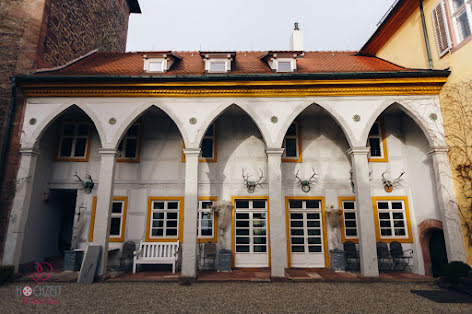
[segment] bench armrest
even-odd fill
[[[142,250],[141,248],[140,250],[136,251],[133,252],[134,257],[135,256],[139,256]]]

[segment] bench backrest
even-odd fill
[[[152,242],[154,243],[146,242],[140,242],[140,248],[141,252],[139,257],[152,259],[159,258],[176,258],[176,253],[179,247],[179,242]]]

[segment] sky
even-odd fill
[[[139,0],[142,14],[130,14],[127,45],[127,51],[171,50],[176,51],[245,51],[290,50],[290,37],[293,30],[294,22],[298,22],[303,33],[305,51],[320,51],[359,50],[377,28],[377,24],[396,0],[294,0],[290,1],[274,0],[269,1],[261,0],[179,0],[173,1],[151,0]]]

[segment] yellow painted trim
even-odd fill
[[[286,226],[287,249],[288,261],[288,268],[291,268],[291,249],[290,245],[289,210],[289,200],[319,200],[321,203],[322,220],[323,228],[323,245],[325,264],[325,268],[329,268],[329,254],[328,249],[327,226],[326,221],[325,202],[325,198],[321,196],[319,197],[289,196],[285,196]]]
[[[146,223],[146,242],[167,242],[178,241],[182,243],[183,239],[183,233],[184,211],[184,197],[154,197],[150,196],[152,197],[148,197],[148,209]],[[179,208],[179,228],[178,237],[156,238],[151,238],[150,233],[151,209],[152,201],[160,201],[158,200],[171,201],[177,200],[180,201]]]
[[[110,236],[109,238],[109,242],[123,242],[125,237],[126,223],[127,205],[128,201],[128,197],[113,197],[113,200],[116,201],[123,201],[124,203],[122,217],[121,236],[119,237],[114,237]]]
[[[413,243],[412,231],[411,226],[410,214],[409,210],[408,197],[404,196],[387,196],[385,197],[372,197],[372,201],[374,214],[374,218],[376,237],[376,241],[378,242],[382,241],[388,243],[395,241],[403,243]],[[377,201],[394,201],[399,200],[404,201],[405,207],[405,214],[407,223],[408,233],[408,238],[382,238],[380,234],[380,230],[378,214]]]
[[[298,151],[298,158],[291,158],[285,157],[287,158],[282,158],[282,162],[293,162],[300,163],[303,161],[302,154],[303,149],[302,144],[301,128],[301,124],[300,121],[294,121],[294,122],[296,125],[297,131]]]
[[[214,234],[213,238],[198,238],[197,236],[197,242],[202,243],[212,242],[217,243],[218,237],[217,232],[218,234],[218,220],[216,219],[216,215],[213,215],[213,220]],[[202,196],[197,199],[200,201],[210,200],[215,202],[218,201],[218,197],[214,196]]]
[[[123,242],[124,240],[124,236],[126,228],[126,221],[127,207],[128,197],[113,197],[113,201],[114,200],[124,201],[124,206],[122,220],[123,218],[122,224],[121,237],[109,237],[109,242]],[[96,211],[97,200],[97,196],[94,196],[93,199],[92,203],[92,207],[90,221],[90,226],[88,240],[89,242],[93,242],[93,236],[95,219]]]
[[[344,197],[338,197],[338,208],[342,210],[343,211],[341,217],[341,239],[342,243],[347,242],[345,241],[350,241],[354,243],[359,243],[359,241],[358,237],[356,238],[346,238],[345,234],[344,215],[343,205],[343,201],[355,201],[355,197],[353,196],[348,196]],[[356,208],[356,225],[358,225],[358,216],[357,207],[355,204]]]
[[[96,210],[97,198],[97,196],[94,196],[93,198],[91,216],[90,221],[90,225],[88,241],[91,242],[93,242],[93,238],[94,226]]]
[[[383,151],[383,158],[372,158],[372,157],[368,159],[368,162],[388,162],[388,156],[385,131],[384,127],[384,123],[383,119],[380,119],[375,122],[377,122],[379,126],[379,131],[381,132]]]
[[[269,196],[232,196],[231,198],[231,202],[233,206],[231,221],[231,236],[232,258],[232,266],[234,269],[235,265],[235,200],[238,199],[246,199],[250,200],[257,199],[262,199],[267,201],[267,217],[268,243],[267,241],[268,247],[268,265],[270,269],[271,267],[271,256],[270,233],[270,229],[269,206],[270,208],[269,200]]]
[[[118,162],[135,163],[139,163],[140,161],[141,155],[142,135],[142,124],[138,122],[134,124],[138,124],[138,128],[137,147],[137,153],[136,158],[133,159],[129,158],[117,158],[116,161]]]

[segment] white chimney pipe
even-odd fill
[[[303,37],[303,33],[299,28],[298,23],[297,21],[294,25],[294,29],[291,36],[291,50],[294,51],[303,51],[304,49]]]

